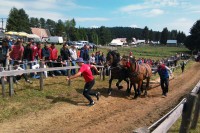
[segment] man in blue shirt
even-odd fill
[[[168,73],[169,71],[171,76],[172,72],[166,65],[161,62],[160,61],[157,69],[157,71],[160,77],[160,82],[162,90],[162,93],[163,97],[166,97],[168,92],[169,80],[169,73]]]

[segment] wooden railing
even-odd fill
[[[181,133],[188,133],[190,129],[196,129],[197,124],[199,116],[200,106],[200,80],[191,92],[190,92],[186,98],[182,99],[182,100],[178,105],[165,115],[149,127],[147,128],[145,127],[139,128],[133,131],[135,133],[151,133],[149,132],[156,133],[166,133],[171,127],[180,117],[182,115],[181,125],[179,131]]]
[[[11,70],[12,66],[8,67],[10,68],[9,71],[4,71],[3,68],[0,68],[0,73],[2,88],[2,96],[5,97],[5,84],[4,77],[9,77],[9,96],[12,96],[14,94],[13,83],[13,76],[24,74],[33,73],[39,73],[40,77],[40,90],[43,90],[43,85],[44,87],[43,82],[44,84],[43,77],[43,72],[46,71],[64,70],[66,70],[77,69],[81,67],[77,66],[72,66],[60,67],[44,68],[42,67],[44,66],[42,62],[40,62],[40,67],[39,69],[35,69],[19,70]],[[103,79],[104,81],[105,77],[104,66],[98,66],[98,65],[95,67],[100,68],[100,77],[101,81]],[[68,84],[70,87],[71,82],[69,79]],[[68,71],[68,75],[70,78],[70,71]]]

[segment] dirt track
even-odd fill
[[[186,70],[184,74],[182,74],[170,81],[170,90],[168,95],[165,99],[161,97],[161,90],[159,86],[148,91],[148,96],[145,98],[139,98],[135,100],[132,99],[133,96],[129,97],[126,96],[125,90],[119,91],[115,89],[113,91],[112,96],[108,97],[106,96],[105,89],[100,89],[103,94],[100,99],[95,106],[91,107],[86,106],[79,101],[78,105],[73,104],[73,102],[62,102],[56,103],[54,107],[48,110],[41,111],[36,113],[31,113],[22,117],[18,119],[5,122],[0,125],[0,132],[13,132],[29,132],[31,133],[42,132],[46,133],[47,132],[59,133],[64,132],[81,132],[86,133],[100,132],[102,133],[131,132],[132,130],[142,126],[149,126],[158,119],[171,108],[176,105],[178,101],[193,89],[194,87],[200,79],[200,63],[195,63],[190,70]]]

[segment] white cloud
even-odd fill
[[[182,31],[186,34],[189,35],[190,28],[192,27],[195,22],[189,19],[185,18],[180,18],[173,21],[174,22],[169,23],[167,27],[168,27],[169,31],[170,30],[176,29]]]
[[[92,28],[99,28],[100,26],[93,25],[93,26],[90,27]]]
[[[141,10],[149,8],[147,5],[143,5],[137,4],[139,5],[131,5],[125,6],[120,8],[119,11],[125,13],[129,13],[129,14],[133,12],[134,11]]]
[[[157,6],[177,6],[181,4],[182,2],[179,0],[146,0],[145,3],[146,4]]]
[[[131,28],[135,28],[139,27],[135,24],[130,25]]]
[[[78,22],[92,21],[108,21],[110,19],[106,18],[95,17],[93,18],[84,18],[78,17],[74,19]]]
[[[164,14],[164,11],[159,9],[152,9],[152,10],[143,14],[145,17],[153,17]]]

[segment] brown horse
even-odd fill
[[[134,86],[135,95],[134,98],[136,98],[141,95],[141,88],[143,92],[143,90],[142,85],[143,87],[143,80],[147,79],[146,80],[146,84],[145,91],[144,95],[147,95],[147,89],[149,88],[150,78],[152,75],[152,71],[150,65],[145,63],[139,64],[138,64],[136,60],[132,58],[130,58],[129,65],[129,76],[131,84],[130,86],[129,93],[131,92],[131,87]],[[124,65],[128,63],[128,62],[127,58],[122,58],[122,64]],[[137,90],[136,88],[136,83],[138,86]]]

